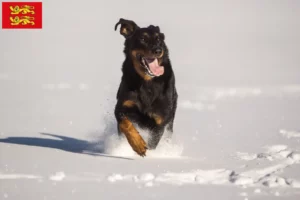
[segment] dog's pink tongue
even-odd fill
[[[163,66],[159,66],[158,61],[156,58],[152,63],[148,63],[149,67],[151,71],[155,76],[159,76],[163,74],[164,72],[164,68]]]

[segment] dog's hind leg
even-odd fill
[[[166,129],[169,133],[170,132],[171,135],[173,132],[173,119],[170,123],[169,121],[169,124],[167,124]]]
[[[156,127],[152,130],[148,140],[148,148],[151,149],[156,149],[156,148],[160,141],[164,133],[164,126],[158,126]]]
[[[165,136],[164,140],[168,142],[170,142],[172,140],[173,130],[173,120],[166,125],[166,130],[164,134],[164,138]]]

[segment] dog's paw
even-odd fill
[[[143,157],[146,156],[146,152],[148,148],[147,147],[146,143],[143,138],[142,138],[138,132],[133,133],[135,134],[131,134],[131,136],[127,138],[129,143],[134,151],[139,155]]]

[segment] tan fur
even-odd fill
[[[127,139],[133,150],[141,156],[145,156],[146,150],[147,150],[146,143],[133,125],[131,121],[129,119],[125,118],[119,123],[119,125],[120,131],[125,135]]]
[[[158,125],[162,124],[163,120],[163,118],[161,116],[155,115],[154,118],[155,121],[157,125]]]
[[[154,113],[150,113],[149,116],[150,117],[154,119],[156,124],[159,125],[163,123],[163,118],[159,115]]]
[[[142,53],[140,54],[145,55],[145,52],[140,51],[136,50],[133,50],[131,56],[132,54],[132,58],[134,66],[137,72],[144,80],[148,81],[152,79],[152,77],[148,75],[145,71],[145,69],[141,66],[139,61],[136,59],[136,55],[139,53]]]
[[[137,104],[133,101],[131,100],[127,100],[123,102],[123,106],[125,107],[129,107],[130,108],[136,105]]]
[[[148,33],[147,32],[143,32],[143,35],[149,38],[150,37]]]
[[[121,27],[121,33],[125,35],[129,34],[128,33],[127,28],[123,27],[122,29]]]

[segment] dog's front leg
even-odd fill
[[[119,124],[119,129],[126,137],[133,150],[141,156],[146,156],[146,152],[147,148],[146,143],[141,136],[132,123],[127,117],[123,117]]]
[[[146,143],[134,126],[133,124],[127,116],[134,115],[135,109],[128,105],[123,103],[121,106],[117,106],[115,112],[116,118],[118,122],[118,130],[126,136],[128,142],[134,151],[139,155],[143,157],[147,155],[146,154],[147,147]]]

